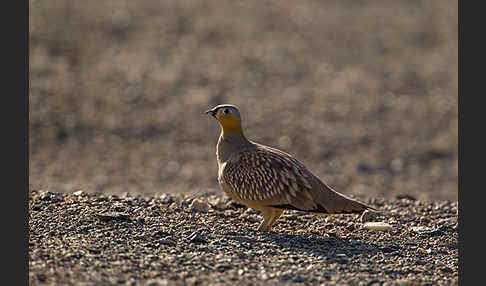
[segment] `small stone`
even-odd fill
[[[205,243],[206,241],[198,231],[194,231],[191,235],[188,236],[188,240],[192,243]]]
[[[164,193],[165,194],[161,194],[159,197],[159,199],[164,200],[165,200],[170,196],[168,194]]]
[[[260,279],[261,279],[265,281],[269,279],[269,277],[266,273],[262,273],[261,275],[260,273]]]
[[[85,193],[81,190],[74,192],[73,195],[77,196],[81,196]]]
[[[39,196],[40,200],[47,201],[51,199],[51,194],[50,196],[49,192],[45,191],[41,191],[40,193],[39,191]]]
[[[439,268],[440,270],[441,271],[445,273],[452,273],[455,271],[449,267],[445,266],[441,268]]]
[[[229,264],[223,263],[219,263],[214,266],[214,267],[216,271],[220,272],[224,272],[229,269],[231,269],[231,265]]]
[[[417,198],[411,195],[407,194],[400,194],[396,195],[396,198],[399,199],[404,199],[413,201],[417,201]]]
[[[355,230],[355,228],[354,223],[349,223],[346,225],[346,229],[351,232]]]
[[[95,247],[88,247],[85,249],[94,254],[100,254],[101,252],[101,250]]]
[[[172,246],[176,245],[176,241],[175,243],[171,238],[161,238],[163,239],[159,239],[158,241],[160,244]]]
[[[422,235],[426,235],[431,236],[441,235],[446,231],[450,228],[452,229],[453,228],[448,226],[444,226],[437,228],[433,228],[422,226],[414,226],[416,227],[411,227],[410,230],[415,233]]]
[[[196,277],[190,277],[185,280],[185,281],[187,285],[196,285],[198,280],[198,278]]]
[[[156,230],[158,231],[154,231],[152,234],[153,237],[166,237],[170,235],[170,233],[166,231],[162,230]]]
[[[363,226],[365,229],[373,231],[390,231],[394,228],[389,224],[381,222],[368,222],[363,225]]]
[[[394,245],[389,245],[387,246],[379,247],[380,250],[385,253],[390,253],[394,252],[398,250],[398,247]]]
[[[415,226],[410,228],[411,231],[417,233],[422,233],[431,231],[431,229],[427,227],[423,226]]]
[[[146,282],[147,284],[145,285],[152,286],[165,286],[170,284],[168,280],[164,279],[150,279]]]
[[[288,281],[293,279],[294,277],[295,276],[289,273],[286,273],[282,275],[281,278],[282,279]]]
[[[126,210],[126,208],[124,204],[120,203],[114,203],[113,206],[114,210],[118,212],[122,212]]]
[[[421,254],[431,254],[432,252],[432,250],[430,248],[425,250],[426,249],[421,248],[418,248],[417,251]]]
[[[307,280],[303,277],[299,275],[297,275],[293,277],[292,282],[298,283],[302,283],[306,281]]]
[[[174,202],[169,205],[169,209],[177,209],[179,207],[177,203],[178,202]]]
[[[100,213],[96,214],[97,218],[103,221],[107,221],[116,220],[120,221],[125,220],[129,220],[129,215],[128,213],[120,212],[102,212],[104,213]]]
[[[198,199],[194,199],[190,205],[189,204],[189,208],[191,211],[202,212],[208,212],[209,207],[208,203],[207,203],[203,201]]]
[[[208,202],[211,207],[217,209],[224,209],[226,207],[226,203],[222,198],[218,197],[214,198],[208,198]]]

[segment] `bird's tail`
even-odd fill
[[[325,184],[323,184],[324,190],[319,193],[317,200],[320,207],[317,212],[332,214],[346,214],[361,213],[367,210],[374,211],[379,211],[374,208],[366,204],[333,190],[333,189]]]

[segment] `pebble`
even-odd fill
[[[444,226],[434,228],[422,226],[415,226],[410,228],[410,231],[417,234],[431,236],[437,236],[454,229],[453,226],[446,225],[442,225]]]
[[[410,228],[411,231],[417,233],[423,233],[431,231],[432,229],[428,227],[422,226],[415,226]]]
[[[116,220],[120,221],[121,220],[128,220],[130,216],[129,215],[128,213],[120,212],[104,212],[96,214],[96,217],[103,221],[107,221]]]
[[[375,231],[389,231],[393,230],[393,227],[389,224],[382,222],[368,222],[363,224],[363,227],[368,230]]]
[[[195,231],[189,235],[188,240],[192,243],[205,243],[206,241],[203,237],[199,232],[200,231]]]
[[[428,249],[418,248],[417,251],[421,254],[431,254],[432,252],[432,251],[429,247]]]
[[[84,192],[81,190],[77,191],[72,194],[76,196],[80,196],[84,195]]]
[[[189,208],[191,211],[200,212],[204,212],[204,213],[208,212],[209,208],[209,207],[208,203],[198,199],[194,199],[189,206]]]
[[[208,198],[208,202],[211,207],[217,209],[224,209],[226,206],[226,202],[223,198],[219,197],[210,197],[212,198]]]

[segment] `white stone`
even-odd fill
[[[375,231],[390,231],[394,228],[389,224],[381,222],[368,222],[363,224],[363,227],[368,230]]]

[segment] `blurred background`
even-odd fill
[[[100,1],[30,0],[30,21],[29,172],[30,188],[62,192],[82,191],[115,194],[154,194],[181,192],[192,193],[218,189],[215,147],[220,131],[217,122],[203,112],[217,104],[230,103],[239,105],[247,138],[292,153],[315,174],[340,192],[363,198],[408,196],[428,200],[458,200],[458,32],[457,1],[441,0],[415,1],[216,1],[204,0],[144,1],[110,0]]]

